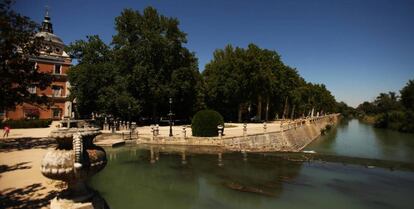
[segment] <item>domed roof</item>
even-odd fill
[[[44,39],[44,41],[51,42],[58,45],[64,46],[64,44],[62,40],[57,36],[54,34],[53,33],[53,26],[51,22],[51,18],[50,18],[48,10],[46,10],[46,13],[44,17],[40,31],[34,36],[37,37],[43,37]]]
[[[55,34],[43,31],[37,33],[36,32],[35,37],[40,37],[44,38],[44,41],[47,41],[55,43],[55,44],[64,45],[63,41],[57,36]]]

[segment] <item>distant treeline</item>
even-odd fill
[[[364,102],[357,107],[360,118],[366,121],[374,123],[375,126],[379,128],[387,128],[404,132],[414,132],[414,80],[409,80],[405,87],[400,90],[400,97],[394,92],[385,93],[381,93],[373,102]]]

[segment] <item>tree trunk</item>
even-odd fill
[[[294,117],[295,106],[294,104],[292,108],[291,118],[293,121]]]
[[[269,97],[267,97],[266,104],[266,105],[265,120],[268,121],[269,109]]]
[[[258,97],[257,113],[257,120],[260,121],[261,121],[262,105],[262,99],[260,95]]]
[[[242,122],[242,104],[239,104],[238,117],[238,121],[239,123]]]
[[[285,103],[283,112],[282,119],[285,119],[285,117],[287,113],[288,97],[285,98]]]

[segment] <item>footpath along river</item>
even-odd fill
[[[282,153],[251,154],[243,155],[239,152],[223,153],[220,161],[217,154],[187,154],[184,162],[181,153],[165,152],[160,149],[155,153],[142,146],[126,146],[124,147],[107,149],[108,163],[107,167],[91,179],[90,185],[100,193],[112,209],[138,208],[155,209],[171,208],[184,209],[224,208],[235,209],[290,208],[294,209],[325,208],[347,209],[352,208],[396,208],[401,209],[413,207],[414,201],[412,197],[414,190],[414,172],[411,168],[405,170],[366,166],[356,163],[349,163],[315,160],[295,160]],[[385,130],[376,129],[357,120],[343,120],[340,124],[310,144],[305,150],[313,150],[322,155],[340,156],[345,159],[350,158],[373,159],[400,162],[410,165],[414,163],[414,135]]]

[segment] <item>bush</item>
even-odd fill
[[[407,111],[405,115],[404,121],[402,125],[400,126],[399,130],[403,132],[407,132],[414,133],[414,111]]]
[[[224,128],[224,122],[223,118],[219,112],[212,110],[201,110],[194,115],[191,126],[192,128],[192,135],[195,136],[207,137],[216,136],[218,135],[218,131],[217,126],[221,124]]]
[[[374,125],[378,128],[388,128],[394,130],[399,130],[399,128],[404,120],[405,115],[403,112],[399,111],[391,111],[379,115]]]
[[[8,120],[0,123],[1,128],[4,128],[5,125],[7,125],[11,128],[13,129],[18,128],[42,128],[49,127],[52,121],[51,119],[38,119],[30,120],[24,119],[26,120]]]
[[[400,111],[390,111],[392,112],[387,112],[379,115],[375,123],[375,127],[380,128],[386,128],[403,132],[414,132],[414,113],[411,111],[404,112]]]

